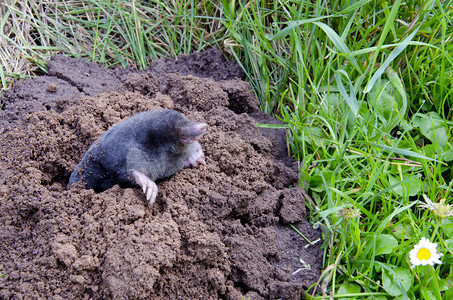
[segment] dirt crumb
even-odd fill
[[[4,95],[5,109],[0,116],[3,128],[0,132],[0,202],[0,274],[0,298],[6,299],[30,297],[60,299],[242,299],[298,299],[320,276],[322,254],[318,244],[312,246],[287,224],[291,224],[312,242],[321,236],[307,221],[303,195],[298,188],[297,164],[287,154],[284,131],[258,128],[255,123],[279,123],[258,110],[258,101],[249,85],[241,80],[242,73],[238,65],[227,61],[217,48],[172,60],[157,60],[147,71],[110,70],[83,60],[59,56],[53,58],[49,64],[50,74],[16,83],[13,90]],[[161,108],[176,109],[191,119],[209,124],[208,131],[200,140],[206,156],[206,165],[197,168],[181,170],[169,178],[158,181],[159,193],[155,203],[149,207],[140,188],[121,189],[117,186],[98,194],[75,185],[69,191],[66,187],[70,174],[92,142],[114,124],[139,112]]]

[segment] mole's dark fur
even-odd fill
[[[68,187],[81,180],[85,183],[85,188],[91,188],[98,192],[103,191],[118,183],[122,187],[129,187],[137,184],[141,186],[146,194],[149,187],[156,193],[152,196],[147,194],[147,198],[152,204],[158,189],[154,181],[171,175],[185,167],[196,166],[200,163],[204,163],[204,156],[200,145],[196,140],[206,132],[206,124],[190,121],[181,113],[171,110],[156,110],[139,113],[115,125],[102,135],[91,145],[70,177]]]

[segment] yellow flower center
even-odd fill
[[[431,256],[431,251],[430,253],[429,249],[425,248],[421,248],[418,252],[417,254],[417,258],[420,260],[428,260]]]

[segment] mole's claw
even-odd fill
[[[153,204],[156,198],[157,194],[157,190],[152,190],[152,193],[149,199],[148,198],[149,204],[149,205]]]
[[[150,200],[152,196],[153,192],[154,191],[150,188],[148,188],[146,194],[146,199],[151,202]],[[154,202],[154,199],[153,200]]]
[[[158,188],[154,181],[152,180],[146,175],[140,171],[136,170],[133,170],[131,174],[135,180],[137,184],[141,186],[145,195],[149,205],[153,204],[156,198],[158,190]]]

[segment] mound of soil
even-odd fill
[[[227,62],[219,50],[215,49],[182,57],[177,60],[158,60],[148,70],[140,72],[129,69],[110,70],[83,60],[57,56],[50,61],[48,75],[16,83],[14,89],[3,95],[4,109],[1,113],[0,145],[0,274],[0,298],[107,299],[143,298],[154,299],[238,299],[245,297],[253,299],[300,299],[304,291],[318,279],[321,267],[321,253],[318,244],[311,246],[287,224],[292,224],[310,240],[317,240],[321,235],[307,223],[302,190],[298,186],[297,164],[287,154],[284,131],[259,129],[254,123],[273,123],[277,121],[258,111],[257,100],[248,84],[241,80],[242,72],[237,64]],[[139,188],[122,189],[117,186],[99,194],[76,185],[70,190],[66,189],[69,175],[92,142],[112,125],[138,112],[162,108],[177,109],[191,119],[208,123],[208,131],[200,141],[206,156],[206,165],[199,168],[184,169],[169,178],[157,182],[160,191],[155,204],[147,207],[145,196]]]

